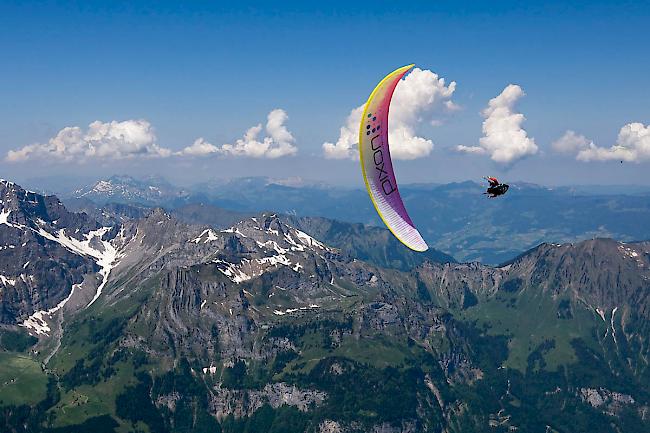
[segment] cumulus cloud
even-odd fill
[[[419,124],[426,120],[430,123],[436,120],[429,118],[435,108],[440,107],[447,111],[457,111],[459,107],[451,99],[457,85],[453,81],[446,85],[445,80],[429,70],[422,70],[416,67],[396,88],[391,103],[389,118],[389,141],[391,145],[391,156],[396,159],[413,159],[429,155],[434,146],[432,141],[417,135],[416,129]],[[335,143],[327,142],[322,145],[325,157],[338,159],[353,158],[358,158],[358,143],[359,125],[365,104],[353,109],[348,116],[345,123],[340,129],[339,139]]]
[[[184,149],[177,153],[178,155],[197,156],[204,156],[217,153],[219,152],[219,148],[208,142],[202,137],[197,138],[193,144],[184,148]]]
[[[533,138],[527,136],[527,132],[521,127],[525,119],[523,114],[514,112],[514,107],[517,101],[525,94],[520,86],[510,84],[496,97],[490,100],[487,107],[481,113],[484,118],[482,129],[484,135],[479,141],[479,146],[457,146],[456,150],[460,152],[478,154],[488,154],[493,161],[504,164],[511,164],[527,156],[538,153],[538,148]]]
[[[553,150],[559,153],[569,153],[567,154],[577,153],[582,150],[589,148],[593,143],[583,135],[577,133],[571,130],[567,130],[564,135],[557,140],[552,143]]]
[[[358,158],[358,152],[357,148],[358,142],[359,126],[364,107],[364,104],[351,111],[346,120],[345,125],[340,128],[339,138],[336,143],[326,142],[322,144],[325,157],[335,159]],[[394,142],[391,137],[389,139],[393,144]],[[389,118],[389,122],[392,126],[392,122]]]
[[[128,120],[124,121],[113,121],[105,123],[100,121],[93,121],[85,131],[79,127],[65,127],[46,143],[37,143],[25,146],[19,149],[9,151],[6,156],[6,161],[17,162],[35,159],[59,160],[66,161],[74,160],[79,161],[93,158],[100,159],[119,159],[139,157],[165,157],[170,155],[171,151],[156,144],[156,138],[153,128],[150,123],[145,120]]]
[[[616,144],[610,147],[600,147],[591,142],[587,145],[577,149],[576,159],[583,161],[605,161],[616,160],[632,162],[639,162],[650,161],[650,125],[646,126],[644,124],[636,122],[627,124],[620,129]]]
[[[260,124],[249,128],[244,135],[233,144],[224,144],[220,146],[214,145],[199,137],[192,145],[183,149],[177,154],[188,156],[205,156],[215,154],[227,156],[263,158],[276,158],[296,154],[295,138],[284,124],[289,118],[283,109],[275,109],[268,114],[265,128]],[[264,128],[265,136],[259,137]]]

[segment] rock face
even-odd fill
[[[619,413],[628,406],[632,406],[636,403],[633,397],[629,395],[617,392],[615,392],[602,388],[597,389],[593,388],[581,388],[579,391],[579,395],[583,400],[593,407],[602,410],[609,415],[614,416]]]
[[[25,319],[34,312],[54,308],[68,297],[74,285],[82,283],[85,275],[97,272],[100,268],[91,256],[78,253],[83,249],[101,249],[102,238],[107,234],[93,221],[82,214],[68,213],[56,197],[46,197],[24,190],[12,182],[0,181],[0,323],[15,324]]]
[[[315,390],[300,390],[296,386],[283,383],[267,384],[262,390],[234,390],[215,388],[210,401],[210,409],[219,421],[230,415],[239,418],[250,416],[265,404],[277,409],[283,405],[295,407],[303,413],[323,403],[327,395],[323,392]]]
[[[344,430],[338,422],[330,420],[324,420],[319,426],[319,433],[343,433]]]
[[[646,317],[650,314],[647,296],[647,290],[650,285],[650,242],[623,243],[608,239],[595,239],[574,244],[543,244],[512,264],[510,271],[521,274],[529,285],[535,285],[549,291],[554,295],[566,292],[574,293],[591,302],[594,307],[610,310],[627,302],[638,305],[640,314]]]
[[[389,423],[383,423],[374,425],[365,431],[373,433],[416,433],[418,429],[415,422],[405,422],[400,425],[393,425]],[[318,433],[350,433],[360,431],[361,426],[354,423],[347,425],[331,420],[324,420],[318,427]]]

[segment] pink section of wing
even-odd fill
[[[425,251],[428,247],[415,227],[406,210],[399,192],[390,156],[388,137],[388,117],[391,98],[394,91],[400,80],[413,66],[408,66],[399,69],[390,74],[378,85],[369,98],[361,121],[359,142],[362,167],[368,191],[379,214],[387,226],[396,237],[408,247],[417,251]]]

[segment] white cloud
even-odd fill
[[[70,161],[74,160],[78,161],[92,158],[101,159],[119,159],[139,157],[165,157],[171,155],[171,150],[156,145],[156,138],[153,128],[150,123],[144,120],[127,120],[122,122],[114,121],[105,123],[100,121],[92,122],[85,131],[78,127],[65,127],[46,143],[39,143],[28,145],[16,150],[10,150],[6,156],[6,161],[15,162],[39,159]]]
[[[504,164],[511,164],[529,155],[537,154],[538,148],[533,138],[528,137],[527,132],[521,127],[525,118],[521,113],[513,112],[516,102],[525,94],[519,85],[510,84],[496,97],[490,100],[488,105],[481,114],[485,118],[482,128],[484,136],[479,140],[479,146],[466,146],[460,145],[456,147],[456,151],[467,153],[488,153],[493,161]]]
[[[286,112],[281,109],[275,109],[268,114],[265,129],[267,135],[261,138],[259,137],[263,128],[261,123],[248,129],[242,138],[237,140],[234,144],[225,144],[215,149],[217,153],[229,156],[264,158],[276,158],[284,156],[294,155],[298,152],[295,144],[295,140],[284,124],[288,118]],[[204,144],[214,147],[208,143]]]
[[[206,141],[203,137],[199,137],[199,138],[195,140],[193,144],[184,148],[184,149],[177,153],[177,155],[196,156],[204,156],[217,153],[219,152],[219,148]]]
[[[476,154],[485,154],[487,150],[482,147],[477,146],[473,146],[457,145],[456,150],[463,153]]]
[[[441,107],[447,111],[454,111],[460,108],[450,100],[457,84],[453,81],[446,85],[445,80],[429,70],[422,70],[416,67],[396,88],[391,103],[389,117],[389,139],[391,150],[391,156],[395,159],[413,159],[426,156],[431,152],[434,146],[432,141],[416,135],[416,127],[426,119],[429,124],[436,121],[430,117],[434,108]],[[345,125],[341,127],[339,137],[336,143],[327,142],[323,144],[324,157],[340,159],[349,158],[358,159],[358,142],[359,126],[363,110],[365,104],[352,110],[346,120]]]
[[[585,147],[577,150],[576,159],[583,161],[603,161],[616,160],[632,162],[637,162],[650,161],[650,125],[646,126],[637,122],[624,125],[619,132],[616,144],[608,148],[596,146],[592,141]]]
[[[461,110],[461,106],[457,104],[451,100],[447,100],[444,104],[447,110],[452,112]],[[454,84],[453,81],[452,84]]]
[[[556,152],[563,153],[576,153],[587,148],[594,143],[583,135],[578,134],[571,130],[567,130],[564,135],[557,140],[552,143],[552,147]]]
[[[364,104],[351,111],[346,120],[346,124],[340,128],[339,138],[336,143],[327,142],[322,145],[325,157],[335,159],[358,158],[358,150],[357,150],[359,130],[359,126],[364,107]]]
[[[293,143],[295,140],[284,124],[288,120],[288,116],[284,110],[280,109],[274,109],[268,115],[267,120],[266,131],[275,142],[279,144],[286,143]]]

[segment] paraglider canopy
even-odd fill
[[[390,104],[393,93],[400,80],[415,65],[409,65],[398,69],[386,76],[372,92],[366,104],[361,120],[359,136],[359,147],[361,166],[368,193],[379,215],[389,230],[406,246],[416,251],[426,251],[428,246],[416,228],[407,212],[399,192],[394,172],[389,148],[388,135],[388,117]]]

